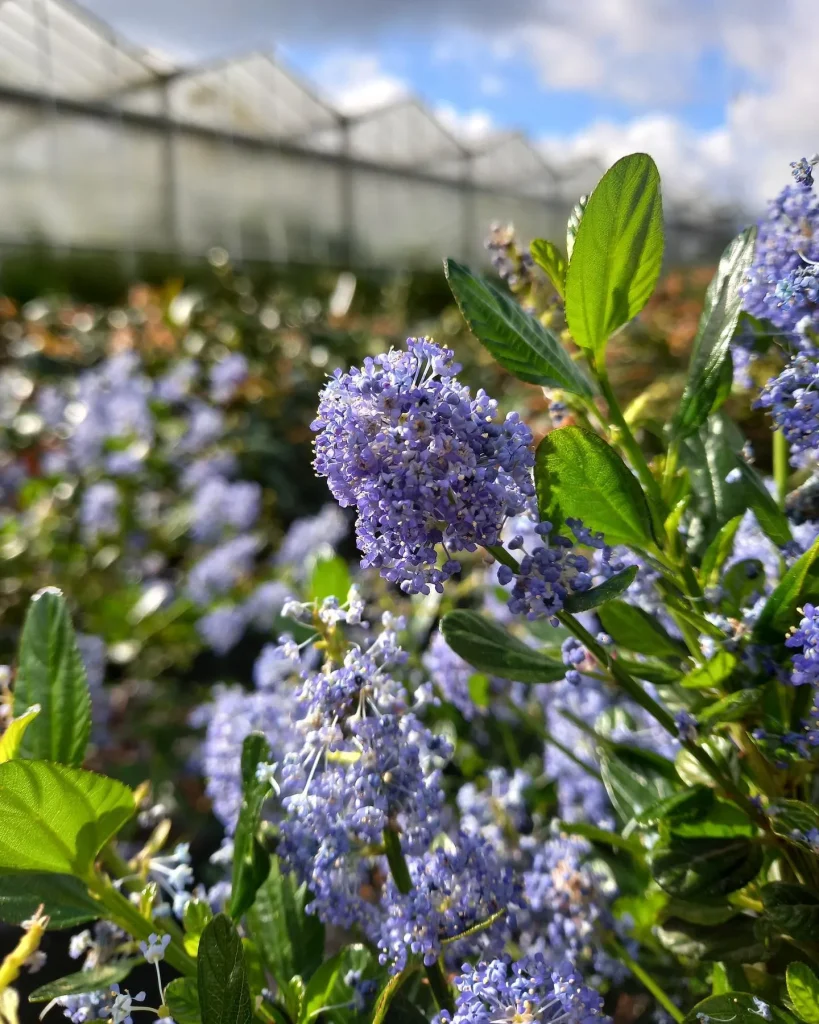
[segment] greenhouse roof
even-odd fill
[[[151,80],[156,74],[149,57],[117,36],[111,29],[76,5],[62,0],[0,0],[0,84],[42,95],[89,101],[105,100],[122,89]]]

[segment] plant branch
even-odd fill
[[[678,1009],[660,986],[636,961],[631,958],[620,942],[612,938],[609,943],[611,951],[634,975],[654,997],[661,1006],[678,1022],[682,1022],[685,1015]]]

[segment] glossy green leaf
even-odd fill
[[[520,380],[547,387],[559,388],[569,392],[589,396],[593,393],[591,384],[571,358],[557,336],[524,310],[514,299],[487,281],[474,275],[465,267],[449,258],[444,264],[447,279],[463,316],[473,333],[501,365]]]
[[[41,709],[39,705],[33,705],[17,717],[13,718],[6,727],[0,739],[0,764],[17,757],[26,731],[39,714]]]
[[[787,965],[786,980],[788,995],[793,1006],[800,1019],[809,1024],[819,1024],[819,979],[806,964],[799,962],[794,962]]]
[[[67,975],[35,989],[29,996],[30,1002],[48,1002],[58,997],[81,994],[107,988],[126,979],[132,970],[142,961],[136,957]]]
[[[581,519],[587,528],[604,534],[607,544],[627,544],[640,547],[651,543],[653,538],[651,518],[647,502],[639,483],[613,448],[597,434],[576,426],[570,426],[549,432],[538,445],[535,466],[535,482],[541,518],[559,527],[569,518]]]
[[[795,832],[805,834],[819,828],[819,811],[811,805],[798,800],[777,798],[775,805],[769,811],[771,826],[774,832],[782,836],[791,838]]]
[[[682,645],[668,634],[654,616],[649,615],[644,610],[621,601],[612,601],[601,607],[598,614],[604,629],[619,647],[642,654],[660,657],[684,657],[686,653]]]
[[[308,915],[304,909],[311,898],[306,886],[298,883],[295,875],[282,871],[278,858],[274,856],[271,860],[269,876],[258,891],[253,905],[247,913],[248,927],[267,969],[276,981],[291,1017],[297,1017],[299,1010],[297,994],[291,987],[291,979],[298,976],[309,981],[322,962],[325,936],[324,927],[316,915]]]
[[[135,812],[133,793],[120,782],[86,771],[44,761],[12,760],[0,766],[0,870],[46,872],[87,877],[101,848]]]
[[[655,659],[646,659],[638,660],[620,656],[617,661],[624,670],[634,677],[658,685],[671,685],[679,682],[682,677],[682,672],[673,666]]]
[[[231,920],[225,914],[219,913],[207,926],[201,936],[197,960],[197,986],[202,1024],[251,1024],[253,1017],[247,979],[247,973],[241,940]]]
[[[262,733],[252,733],[243,740],[241,759],[243,795],[234,837],[234,850],[230,907],[230,916],[237,921],[252,904],[258,889],[263,883],[270,869],[270,857],[257,838],[262,806],[271,789],[268,780],[258,780],[256,773],[259,765],[269,762],[271,755],[269,743]]]
[[[346,560],[335,554],[328,558],[317,558],[310,577],[309,592],[309,598],[319,604],[327,598],[336,597],[343,605],[351,585],[351,578]]]
[[[334,1024],[352,1024],[358,1017],[352,1004],[353,991],[345,979],[350,971],[359,972],[361,980],[380,979],[383,974],[375,957],[364,945],[356,944],[344,948],[338,955],[323,963],[313,975],[307,986],[299,1023],[306,1024],[320,1016]]]
[[[637,565],[633,565],[607,579],[602,583],[586,591],[574,593],[568,596],[564,603],[565,610],[572,613],[591,610],[619,596],[633,583],[639,570]]]
[[[619,745],[600,752],[600,769],[603,782],[613,805],[625,823],[635,818],[662,799],[672,796],[678,786],[673,764],[643,750]]]
[[[201,1024],[201,1017],[199,1003],[197,980],[187,977],[173,979],[165,988],[165,1001],[175,1024]]]
[[[736,534],[743,519],[743,515],[736,515],[723,525],[706,549],[701,562],[699,575],[703,586],[709,587],[717,585],[720,570],[732,553]]]
[[[664,246],[662,205],[659,174],[653,160],[647,154],[637,153],[622,158],[609,169],[591,194],[577,231],[566,276],[565,304],[568,326],[576,342],[600,358],[611,335],[640,312],[653,292],[661,270]]]
[[[798,618],[798,607],[803,603],[803,593],[812,567],[819,553],[819,538],[787,571],[764,605],[753,631],[754,639],[761,642],[771,642],[782,641],[786,632],[790,626],[795,625]]]
[[[14,693],[16,715],[21,715],[32,705],[39,705],[41,710],[36,720],[26,730],[21,747],[22,756],[61,762],[75,767],[82,764],[91,730],[91,704],[85,670],[66,603],[62,593],[55,588],[46,588],[34,596],[30,602],[21,636]]]
[[[703,1024],[704,1021],[725,1022],[729,1021],[733,1024],[759,1024],[760,1019],[772,1020],[776,1024],[795,1024],[794,1017],[778,1007],[762,1002],[762,1008],[767,1007],[768,1019],[762,1016],[759,998],[747,992],[733,991],[711,996],[695,1005],[686,1015],[682,1024]]]
[[[662,947],[680,957],[708,962],[720,961],[735,963],[757,962],[766,959],[773,951],[757,933],[754,918],[744,915],[739,915],[724,923],[708,927],[675,918],[668,919],[655,932]]]
[[[530,250],[532,257],[539,267],[546,273],[559,296],[563,299],[565,292],[565,284],[567,265],[567,260],[555,244],[544,239],[535,239],[530,246]]]
[[[668,822],[668,829],[676,836],[694,838],[718,838],[744,836],[751,837],[757,834],[757,828],[744,812],[736,804],[716,799],[701,817],[685,819],[681,818]]]
[[[736,670],[737,662],[736,656],[724,650],[718,650],[713,657],[703,665],[696,668],[684,676],[680,681],[681,686],[688,689],[707,689],[718,688]]]
[[[699,725],[704,728],[712,728],[722,724],[736,722],[745,720],[751,712],[758,708],[762,700],[763,692],[761,688],[750,688],[729,694],[704,708],[697,713],[697,720]]]
[[[740,768],[737,749],[730,738],[717,734],[699,738],[698,745],[707,752],[725,775],[737,781],[740,774]],[[714,781],[701,765],[687,749],[680,749],[675,759],[677,770],[683,782],[689,785],[701,784],[713,786]]]
[[[637,838],[624,838],[619,832],[611,831],[583,822],[576,822],[560,821],[560,833],[580,836],[592,842],[617,849],[621,849],[638,856],[642,856],[642,848]]]
[[[638,824],[649,825],[665,822],[672,826],[679,822],[700,820],[711,809],[715,801],[714,791],[700,784],[680,792],[676,792],[652,804],[635,817]]]
[[[752,261],[756,236],[756,228],[748,228],[733,240],[725,250],[716,273],[709,286],[694,343],[687,382],[674,423],[674,431],[679,438],[689,436],[703,424],[714,409],[723,378],[724,364],[729,354],[729,345],[735,331],[741,310],[740,286],[744,280]]]
[[[800,885],[778,882],[772,882],[762,887],[761,894],[766,916],[778,930],[798,941],[814,941],[819,932],[819,898],[808,889]]]
[[[656,848],[651,855],[651,866],[654,879],[669,894],[678,898],[699,901],[722,897],[742,888],[755,878],[762,866],[763,858],[761,847],[746,837],[708,838],[679,838],[674,836],[669,843]]]
[[[99,903],[92,898],[84,884],[72,876],[39,872],[24,872],[0,876],[0,920],[10,924],[18,925],[32,917],[39,906],[43,904],[45,913],[49,916],[49,930],[72,927],[99,918],[101,914]]]
[[[541,654],[529,647],[502,627],[477,613],[461,610],[447,614],[442,621],[441,628],[448,645],[461,657],[479,671],[506,679],[532,684],[553,682],[565,677],[565,665]]]

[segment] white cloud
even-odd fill
[[[505,89],[505,84],[503,78],[499,75],[490,73],[486,73],[481,76],[479,83],[479,89],[484,96],[498,96],[504,93]]]
[[[394,102],[407,96],[410,91],[406,81],[385,69],[376,55],[351,52],[341,52],[335,54],[318,67],[314,74],[315,80],[337,108],[346,114],[360,114]]]
[[[475,109],[465,112],[460,112],[450,105],[442,105],[433,110],[436,116],[452,134],[465,143],[473,145],[482,141],[497,131],[498,127],[489,113],[485,110]]]

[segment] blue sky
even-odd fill
[[[814,0],[555,0],[291,0],[139,0],[90,0],[92,9],[137,43],[160,50],[183,63],[255,49],[276,50],[336,103],[355,111],[415,91],[457,132],[477,141],[500,129],[523,129],[556,162],[594,154],[606,163],[637,147],[652,151],[672,189],[684,200],[740,201],[757,206],[787,179],[789,160],[819,150],[819,95],[812,72],[819,49],[819,23]]]

